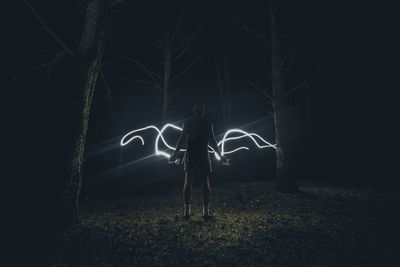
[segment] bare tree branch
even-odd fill
[[[103,67],[100,68],[100,73],[102,77],[103,83],[104,86],[107,92],[107,97],[111,97],[111,91],[107,84],[107,82],[106,82],[103,70]]]
[[[147,73],[148,75],[154,82],[157,86],[156,87],[161,89],[162,87],[158,80],[156,78],[151,71],[147,70],[149,69],[147,68],[141,63],[137,60],[129,57],[125,57],[126,59],[131,61],[135,63]]]
[[[50,77],[50,75],[53,69],[56,66],[58,62],[66,52],[67,51],[63,50],[55,56],[49,63],[50,63],[46,72],[47,72],[48,77]]]
[[[191,37],[187,39],[183,47],[181,52],[174,58],[174,61],[176,61],[183,56],[190,46],[191,43],[196,39],[198,35],[207,23],[207,19],[206,19],[204,20],[203,20],[193,33]],[[173,54],[174,54],[178,51],[174,51]]]
[[[288,91],[286,94],[286,97],[293,93],[305,85],[319,73],[324,67],[325,66],[318,66],[312,73],[296,86]]]
[[[109,7],[112,8],[125,1],[126,0],[115,0],[113,1],[109,4]]]
[[[173,34],[172,35],[170,41],[169,39],[170,43],[171,45],[174,41],[179,30],[181,22],[181,20],[183,16],[183,12],[181,11],[177,20],[176,26]]]
[[[260,38],[267,38],[268,36],[264,34],[260,33],[249,27],[244,23],[237,17],[231,12],[227,10],[226,11],[227,13],[231,15],[236,22],[246,31]]]
[[[285,68],[284,67],[283,75],[285,76],[290,69],[291,66],[295,59],[297,52],[297,50],[295,49],[292,54]],[[284,62],[282,62],[282,65],[284,65]]]
[[[156,77],[160,79],[163,79],[163,76],[155,72],[152,72],[152,74]]]
[[[207,23],[209,21],[206,19],[204,19],[199,25],[194,32],[189,40],[189,43],[193,42],[197,37],[198,35]]]
[[[171,81],[175,80],[180,77],[185,73],[195,64],[202,58],[205,56],[203,55],[198,57],[194,60],[185,68],[179,73],[175,76],[171,78]]]
[[[142,83],[155,88],[158,89],[159,89],[158,85],[154,83],[148,81],[137,79],[120,79],[124,81],[133,82]]]
[[[295,51],[295,47],[293,45],[287,52],[283,58],[281,62],[281,63],[282,68],[286,62],[291,54],[294,49]]]
[[[172,91],[168,97],[168,102],[169,104],[173,102],[173,98],[177,95],[179,94],[179,90],[175,90],[173,93]]]
[[[66,44],[59,39],[56,35],[48,26],[36,11],[27,1],[24,1],[25,3],[36,18],[47,32],[63,47],[71,56],[75,57],[75,54],[70,50]]]
[[[249,82],[249,84],[260,92],[270,100],[273,101],[273,98],[266,92],[258,86],[251,82]]]
[[[276,25],[276,19],[274,7],[272,3],[270,3],[270,9],[271,23],[274,25]]]
[[[63,50],[57,54],[50,60],[46,63],[41,64],[36,66],[24,68],[21,68],[21,70],[26,71],[32,71],[47,67],[49,67],[49,70],[47,71],[51,72],[51,69],[56,65],[58,61],[66,51],[64,50]]]
[[[180,60],[178,59],[180,58],[184,55],[188,48],[188,47],[189,46],[185,45],[182,50],[174,59],[174,61]]]

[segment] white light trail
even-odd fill
[[[152,125],[131,131],[124,135],[120,142],[120,146],[125,146],[138,138],[144,146],[144,140],[142,136],[133,134],[137,133],[142,132],[149,129],[154,129],[157,133],[154,145],[154,149],[155,155],[164,157],[168,159],[172,156],[168,153],[159,149],[159,143],[160,139],[165,146],[169,149],[175,151],[175,147],[168,144],[163,135],[163,134],[167,128],[172,128],[179,131],[182,131],[182,128],[172,124],[168,123],[161,128],[161,130],[156,127]],[[229,129],[224,135],[222,140],[216,144],[221,148],[221,156],[233,153],[240,150],[249,150],[249,147],[241,146],[229,151],[225,151],[225,143],[228,141],[241,139],[245,137],[249,137],[259,149],[270,147],[275,148],[277,147],[275,145],[270,143],[263,139],[260,135],[253,133],[249,133],[244,131],[240,129]],[[214,150],[211,146],[208,147],[210,148],[209,152],[214,154],[217,160],[221,159],[219,155]],[[228,137],[229,135],[235,133],[239,133],[239,136]],[[184,149],[180,149],[180,151],[187,151]]]

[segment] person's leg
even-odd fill
[[[209,211],[209,198],[210,190],[209,177],[207,174],[203,174],[202,176],[201,174],[201,180],[202,186],[201,184],[202,189],[203,199],[203,216],[206,218],[211,216],[210,212]]]
[[[193,173],[185,172],[185,179],[183,189],[184,207],[184,217],[188,218],[189,216],[190,218],[190,200],[192,188],[193,178],[194,180]]]

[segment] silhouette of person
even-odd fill
[[[209,197],[210,191],[209,176],[212,171],[212,167],[210,157],[208,150],[208,145],[211,146],[221,159],[224,165],[230,165],[229,159],[222,156],[215,137],[212,123],[205,118],[205,105],[196,104],[193,108],[193,116],[184,122],[183,126],[183,130],[177,144],[174,152],[168,161],[171,163],[175,162],[178,154],[185,141],[187,143],[187,147],[184,158],[184,163],[185,179],[183,188],[184,206],[184,219],[190,219],[190,201],[193,179],[199,179],[201,183],[203,198],[203,218],[208,219],[212,217],[209,207]]]

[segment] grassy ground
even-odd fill
[[[181,218],[181,189],[168,187],[131,198],[120,199],[111,201],[84,200],[82,204],[82,224],[55,238],[48,240],[38,254],[32,256],[32,264],[39,266],[119,266],[180,265],[203,266],[221,265],[228,266],[400,266],[400,195],[311,184],[303,185],[300,193],[291,195],[274,192],[272,183],[244,183],[216,185],[212,193],[212,208],[215,218],[205,222],[201,218],[201,198],[199,188],[194,188],[192,209],[194,213],[191,220],[186,221]]]

